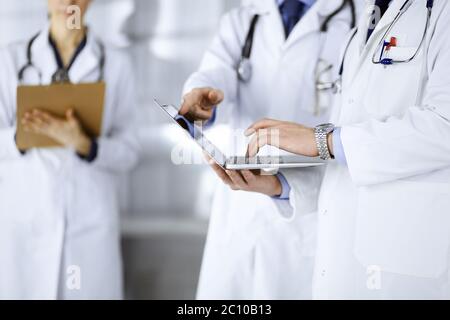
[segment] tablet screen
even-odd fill
[[[225,166],[227,158],[217,147],[204,136],[203,132],[203,128],[194,124],[188,120],[184,117],[178,114],[178,109],[171,105],[161,105],[156,99],[155,102],[178,126],[186,131],[189,135],[202,149],[205,152],[219,164],[223,167]]]

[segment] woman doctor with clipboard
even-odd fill
[[[136,103],[131,64],[124,54],[101,43],[83,23],[80,29],[70,30],[67,25],[69,6],[74,5],[80,9],[82,22],[91,0],[48,0],[50,23],[28,41],[12,45],[0,51],[0,192],[0,299],[122,299],[121,260],[119,242],[119,208],[117,200],[118,175],[131,169],[138,160],[139,146],[133,130],[133,122]],[[83,130],[73,111],[68,110],[65,118],[57,118],[40,110],[29,112],[21,119],[16,119],[16,90],[19,85],[44,85],[62,81],[78,83],[106,82],[106,98],[103,118],[102,135],[96,140],[90,138]],[[16,125],[20,120],[27,131],[47,136],[57,141],[64,147],[53,149],[33,149],[22,152],[17,149],[15,142]]]

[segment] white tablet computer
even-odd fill
[[[253,158],[238,156],[227,156],[220,151],[217,147],[204,136],[202,128],[198,127],[191,123],[183,117],[179,115],[178,110],[175,106],[160,104],[155,98],[154,102],[167,116],[183,130],[188,133],[191,138],[219,165],[226,170],[268,170],[290,168],[315,167],[324,165],[326,162],[319,158],[315,158],[302,156],[258,156]]]

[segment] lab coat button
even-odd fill
[[[326,275],[326,270],[322,270],[321,275],[323,277],[327,276]]]
[[[354,104],[354,102],[355,102],[353,98],[350,98],[348,101],[348,103],[351,104],[349,105]]]

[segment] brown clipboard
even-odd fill
[[[61,147],[56,141],[44,136],[25,132],[22,127],[21,120],[26,112],[38,109],[48,112],[55,116],[64,117],[67,110],[73,109],[77,118],[79,119],[85,131],[90,137],[97,138],[101,135],[106,85],[103,81],[97,83],[75,84],[55,84],[43,86],[19,86],[17,89],[17,126],[16,143],[19,150],[27,150],[33,148],[42,148]]]

